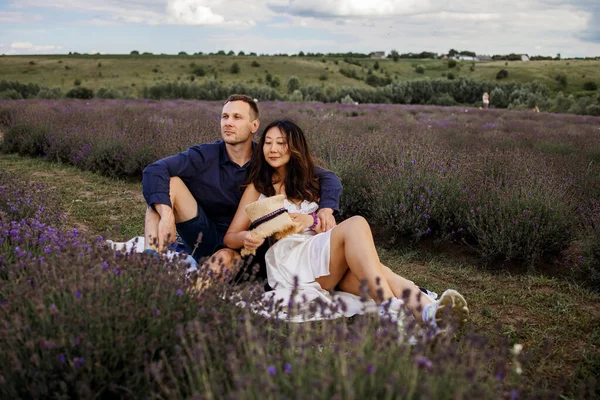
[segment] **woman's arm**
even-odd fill
[[[234,217],[224,237],[224,244],[228,247],[234,249],[245,247],[249,249],[256,249],[264,242],[264,238],[259,238],[251,232],[247,231],[251,222],[245,212],[245,207],[249,204],[258,200],[260,194],[255,188],[253,184],[250,184],[245,190],[243,194]]]

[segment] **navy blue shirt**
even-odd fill
[[[204,144],[193,146],[187,150],[178,154],[164,158],[149,165],[143,170],[143,194],[149,206],[156,204],[163,204],[171,206],[169,191],[170,177],[176,176],[182,179],[199,205],[210,219],[216,224],[219,230],[226,232],[234,216],[243,193],[242,185],[248,176],[251,160],[242,167],[231,161],[227,153],[225,144],[222,140],[211,144]],[[316,175],[319,180],[321,189],[320,208],[332,208],[335,212],[339,212],[339,201],[343,187],[338,177],[333,173],[316,167]]]

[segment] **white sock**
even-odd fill
[[[437,324],[435,316],[437,308],[436,303],[437,302],[433,302],[429,304],[428,304],[423,307],[422,316],[423,322],[431,326],[436,327],[437,327]]]

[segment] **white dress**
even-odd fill
[[[320,277],[329,275],[330,251],[330,239],[332,230],[318,234],[308,229],[303,232],[287,236],[280,240],[270,247],[265,256],[268,283],[274,290],[266,293],[263,297],[263,305],[270,303],[260,313],[296,322],[350,316],[376,309],[375,301],[370,300],[363,303],[358,296],[344,292],[330,292],[322,288],[315,280]],[[285,199],[283,204],[289,213],[298,213],[307,214],[317,211],[318,207],[317,203],[304,200],[299,206]],[[325,307],[317,306],[317,303],[327,304]],[[267,197],[261,194],[260,199]],[[278,305],[273,309],[273,304]]]

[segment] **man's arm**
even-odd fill
[[[199,146],[194,146],[185,151],[172,156],[161,159],[149,165],[144,169],[142,178],[143,194],[148,206],[152,207],[155,204],[163,204],[172,207],[170,196],[170,178],[176,176],[183,179],[200,175],[199,166],[204,162],[204,156]]]
[[[175,216],[173,211],[171,199],[171,177],[189,178],[200,174],[199,167],[204,160],[200,147],[193,147],[182,153],[162,159],[146,167],[143,172],[143,193],[148,205],[145,221],[144,233],[146,248],[155,251],[163,251],[175,240],[176,234]]]
[[[317,167],[315,171],[317,177],[320,183],[320,190],[321,194],[319,204],[319,209],[317,214],[320,220],[320,224],[322,231],[327,231],[336,225],[334,215],[339,214],[339,204],[342,191],[342,184],[338,177],[332,172]]]

